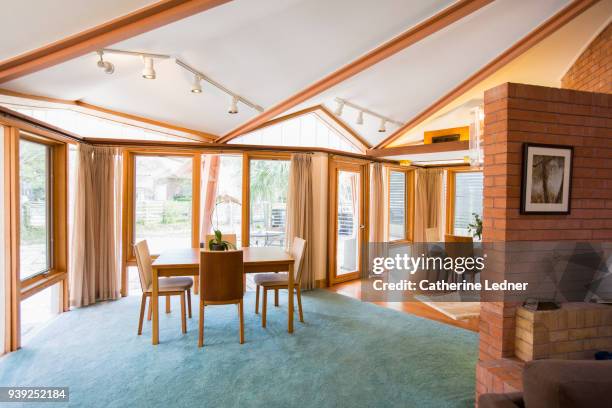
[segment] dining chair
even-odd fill
[[[462,236],[449,234],[445,234],[445,251],[447,256],[453,259],[464,258],[472,258],[474,254],[473,238],[468,236]],[[470,279],[472,282],[476,282],[476,275],[474,270],[468,270],[460,276],[455,273],[449,273],[451,283],[452,282],[457,282],[465,277]]]
[[[288,289],[288,277],[287,273],[265,273],[255,275],[254,279],[256,286],[256,298],[255,313],[258,314],[259,304],[259,300],[260,286],[263,292],[262,315],[262,327],[266,328],[267,296],[268,290],[275,290],[275,305],[278,306],[278,289]],[[303,256],[306,245],[306,241],[299,237],[295,237],[292,244],[291,250],[291,254],[294,259],[294,286],[297,296],[297,300],[299,316],[299,320],[303,323],[303,313],[301,299],[301,283]],[[292,296],[295,294],[291,293],[287,296]]]
[[[200,287],[199,318],[199,326],[198,347],[204,346],[204,319],[206,306],[215,305],[237,304],[239,317],[239,334],[240,344],[244,343],[244,330],[243,307],[244,286],[243,279],[244,272],[243,255],[242,250],[217,251],[201,250],[200,256],[199,283]]]
[[[148,319],[151,320],[151,303],[153,275],[152,270],[152,261],[146,239],[134,245],[134,251],[137,263],[142,292],[139,322],[138,329],[138,335],[142,335],[142,329],[147,298],[149,298],[149,314]],[[187,296],[189,315],[191,319],[191,288],[193,285],[193,280],[188,277],[167,277],[159,279],[159,296],[180,296],[181,310],[181,318],[182,332],[186,334],[187,328],[186,324],[185,301],[185,297]]]

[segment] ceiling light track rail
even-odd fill
[[[170,55],[154,53],[124,50],[105,48],[97,51],[99,58],[97,65],[104,70],[105,73],[110,74],[114,73],[115,69],[114,64],[109,61],[104,59],[104,55],[111,54],[125,55],[143,58],[144,68],[142,72],[142,77],[146,79],[156,79],[156,73],[154,67],[154,60],[167,59],[174,59],[177,65],[194,75],[194,80],[191,89],[192,93],[202,93],[201,81],[205,81],[212,85],[232,98],[228,110],[229,114],[238,114],[238,101],[260,113],[264,111],[263,107],[234,92],[197,69],[178,58]]]
[[[261,112],[265,111],[263,107],[254,103],[250,101],[244,97],[238,94],[233,92],[221,84],[185,62],[178,58],[175,59],[176,64],[195,75],[196,77],[209,83],[225,93],[246,105],[257,111]]]
[[[402,126],[405,124],[402,122],[400,122],[383,115],[377,113],[373,111],[351,102],[345,99],[336,97],[335,101],[338,105],[347,106],[357,110],[361,113],[370,115],[379,119],[387,123],[391,123],[398,126]]]

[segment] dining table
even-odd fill
[[[201,252],[206,249],[194,248],[183,248],[179,249],[169,249],[161,253],[152,263],[152,294],[151,298],[152,316],[152,343],[155,345],[159,343],[159,278],[175,276],[199,276]],[[288,272],[288,321],[287,325],[289,334],[293,332],[294,298],[293,294],[294,288],[294,258],[281,247],[242,247],[243,255],[244,273],[281,272]]]

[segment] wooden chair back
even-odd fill
[[[231,243],[235,246],[237,245],[237,238],[236,234],[223,234],[223,240],[227,241]],[[215,239],[215,235],[213,234],[209,234],[207,235],[206,236],[206,240],[204,243],[204,249],[208,251],[208,244],[211,240]]]
[[[146,240],[143,240],[134,245],[134,251],[137,263],[137,269],[138,269],[141,286],[142,291],[145,292],[149,291],[152,283],[152,260]]]
[[[243,250],[215,251],[202,250],[200,256],[199,283],[200,294],[205,302],[220,303],[237,301],[243,298],[244,290],[244,283],[243,278],[244,274],[243,255]]]
[[[294,259],[294,271],[295,283],[297,284],[301,283],[303,260],[305,249],[307,244],[305,240],[298,237],[294,237],[290,253]]]

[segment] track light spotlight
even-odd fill
[[[98,53],[100,59],[97,63],[97,66],[102,69],[103,69],[106,74],[112,74],[114,71],[114,65],[110,62],[106,61],[105,62],[103,58],[103,54],[100,50]]]
[[[381,119],[380,125],[378,131],[378,132],[382,133],[386,132],[386,121],[385,119]]]
[[[238,112],[238,98],[234,96],[232,98],[231,104],[228,110],[228,113],[231,114],[237,114]]]
[[[344,104],[345,104],[344,101],[337,101],[337,107],[334,113],[338,116],[341,116],[343,112]]]
[[[155,79],[156,77],[156,73],[154,69],[154,65],[153,58],[152,58],[148,56],[143,56],[144,68],[142,72],[142,77],[146,79]]]
[[[356,124],[361,125],[364,123],[363,115],[363,111],[359,111],[358,116],[356,122]]]
[[[201,82],[201,78],[199,75],[195,75],[191,90],[192,93],[201,93],[202,91]]]

